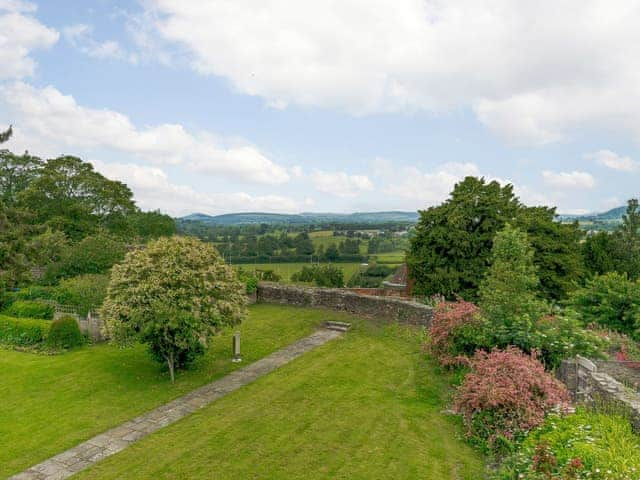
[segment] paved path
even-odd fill
[[[136,418],[90,439],[66,451],[11,477],[10,480],[56,480],[65,479],[107,457],[124,449],[133,443],[162,428],[173,423],[231,392],[284,365],[305,353],[341,335],[340,331],[321,329],[311,335],[296,342],[264,358],[233,372],[218,380],[208,384]]]

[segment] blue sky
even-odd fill
[[[240,211],[362,211],[423,208],[443,201],[455,182],[470,174],[512,183],[525,203],[557,206],[560,212],[603,211],[638,195],[640,115],[640,35],[637,28],[640,10],[633,2],[606,1],[530,2],[461,0],[448,2],[414,0],[328,1],[245,0],[43,1],[0,0],[0,125],[15,124],[15,136],[6,146],[18,153],[26,149],[45,158],[71,153],[92,162],[100,172],[130,184],[141,207],[179,215],[197,211],[212,214]]]

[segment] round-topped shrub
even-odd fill
[[[52,321],[47,340],[47,346],[54,348],[70,348],[82,345],[84,342],[84,338],[81,332],[78,324],[75,318],[70,316],[64,316]]]

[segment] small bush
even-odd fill
[[[580,478],[617,480],[638,478],[640,470],[640,437],[633,433],[627,417],[579,410],[576,414],[565,416],[551,415],[540,428],[533,431],[522,444],[519,450],[504,461],[502,466],[493,477],[500,480],[515,479],[537,480],[542,479],[575,479]]]
[[[57,319],[52,322],[47,338],[47,346],[54,348],[70,348],[82,345],[84,342],[84,338],[80,330],[76,319],[70,316],[65,316]]]
[[[461,300],[454,302],[442,302],[436,305],[434,315],[429,330],[429,339],[427,345],[427,349],[439,362],[443,366],[451,366],[463,364],[468,364],[468,359],[474,354],[476,349],[484,343],[482,337],[482,321],[480,317],[478,307],[472,303]]]
[[[504,350],[495,349],[490,353],[478,350],[470,362],[471,371],[465,378],[455,395],[455,409],[462,414],[469,438],[495,451],[501,450],[502,446],[519,439],[528,431],[542,423],[546,414],[555,408],[566,406],[569,398],[566,388],[557,380],[544,371],[544,367],[534,356],[527,355],[516,348],[510,347]]]
[[[257,277],[252,273],[241,268],[237,270],[238,279],[245,284],[245,290],[247,294],[252,294],[257,291],[258,281]]]
[[[53,318],[54,312],[54,307],[43,302],[27,300],[15,300],[3,313],[8,316],[20,318],[45,319],[49,320]]]
[[[18,346],[29,346],[41,344],[46,339],[51,323],[50,321],[33,319],[19,318],[12,318],[0,315],[0,343]]]

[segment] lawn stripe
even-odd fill
[[[8,480],[58,480],[65,479],[101,460],[124,449],[133,443],[162,428],[175,422],[199,409],[271,372],[313,349],[341,335],[339,331],[322,329],[241,369],[237,370],[218,380],[206,385],[121,425],[94,437],[68,450],[13,476]]]

